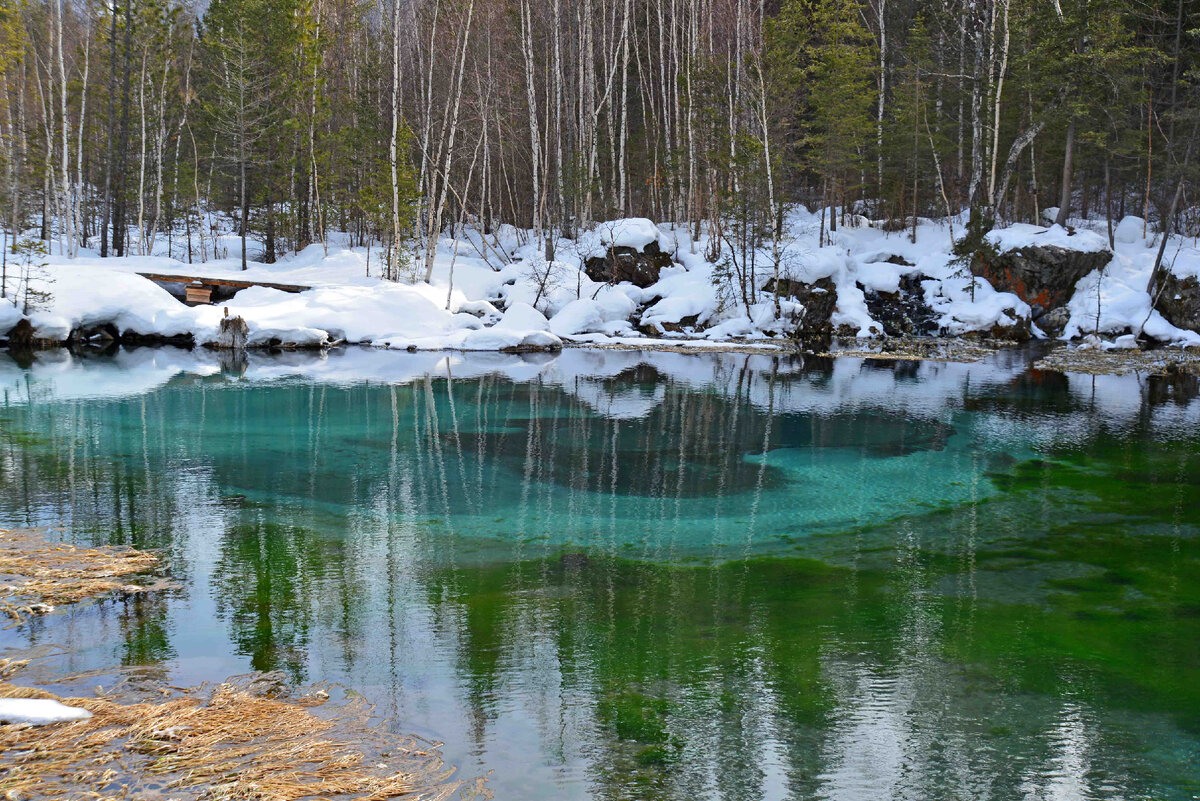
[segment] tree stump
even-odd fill
[[[226,308],[225,317],[221,320],[215,347],[220,349],[240,351],[246,348],[248,336],[248,325],[241,316],[230,317]]]

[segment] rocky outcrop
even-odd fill
[[[987,279],[996,290],[1014,293],[1036,310],[1048,310],[1063,306],[1070,300],[1078,280],[1093,271],[1105,267],[1113,256],[1109,251],[1090,252],[1070,249],[1055,245],[1031,245],[1003,252],[985,261],[977,256],[972,263],[972,273]]]
[[[938,333],[938,316],[926,300],[921,281],[928,280],[926,276],[918,274],[901,278],[898,291],[891,293],[864,290],[865,301],[870,316],[881,324],[887,336],[928,336]]]
[[[1167,271],[1162,280],[1161,290],[1158,295],[1155,306],[1167,321],[1179,328],[1200,332],[1200,282],[1193,276],[1181,278]]]
[[[662,268],[669,267],[673,263],[669,254],[662,252],[657,242],[651,241],[641,250],[632,247],[620,245],[609,247],[604,256],[590,258],[585,261],[585,274],[594,281],[602,283],[614,283],[629,282],[643,289],[657,282]]]
[[[832,317],[837,305],[838,294],[836,286],[830,278],[826,277],[810,283],[781,278],[777,285],[774,279],[769,280],[763,290],[773,293],[778,292],[779,296],[793,299],[801,304],[805,311],[797,326],[795,333],[800,339],[829,339],[833,334]]]

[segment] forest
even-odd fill
[[[831,231],[849,214],[863,214],[892,231],[915,228],[918,218],[968,214],[978,228],[1071,215],[1116,218],[1135,213],[1161,228],[1195,232],[1196,143],[1200,124],[1200,6],[1180,0],[581,0],[215,0],[206,5],[189,0],[4,0],[0,20],[0,151],[4,237],[15,246],[21,235],[38,237],[66,256],[91,248],[101,256],[147,255],[166,242],[169,254],[192,263],[220,257],[219,229],[242,233],[242,256],[269,262],[341,231],[355,244],[379,243],[390,280],[428,281],[439,235],[452,226],[471,225],[486,234],[508,223],[547,249],[605,219],[640,216],[702,228],[731,250],[779,247],[785,210],[791,203],[828,211]]]

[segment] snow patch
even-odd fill
[[[93,714],[85,709],[68,706],[51,699],[13,698],[2,698],[0,702],[0,722],[10,724],[43,725],[84,720],[91,718]]]

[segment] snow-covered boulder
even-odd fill
[[[585,263],[586,274],[593,282],[616,284],[626,282],[642,288],[650,286],[659,280],[663,270],[672,266],[671,257],[660,250],[657,242],[651,241],[641,249],[625,246],[613,246],[608,248],[603,255],[589,258]]]
[[[562,340],[549,331],[506,329],[498,325],[490,328],[468,331],[461,341],[459,349],[470,351],[502,351],[511,352],[534,351],[550,351],[562,349]]]
[[[1145,220],[1140,217],[1130,215],[1123,218],[1114,229],[1113,235],[1116,242],[1126,244],[1135,243],[1144,239],[1144,234],[1148,232]]]
[[[538,330],[544,331],[549,330],[549,324],[547,318],[531,305],[522,302],[518,302],[510,305],[506,310],[502,319],[493,327],[502,330],[531,331]]]
[[[503,351],[528,351],[557,350],[562,347],[562,340],[549,330],[549,323],[544,315],[529,304],[518,302],[509,306],[500,322],[492,327],[466,331],[460,340],[459,347],[464,350]]]
[[[600,331],[606,321],[603,307],[596,301],[588,299],[578,299],[570,303],[549,321],[550,331],[559,336],[565,336]]]
[[[617,284],[627,282],[639,287],[647,287],[658,281],[663,270],[673,264],[659,229],[651,220],[644,218],[628,218],[601,223],[596,230],[580,236],[580,245],[585,254],[584,263],[588,278],[599,283]]]
[[[954,276],[927,285],[926,299],[938,317],[939,329],[953,337],[974,332],[985,332],[998,339],[1026,340],[1030,337],[1031,307],[1011,292],[999,292],[985,280],[975,277],[962,277]]]

